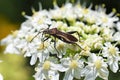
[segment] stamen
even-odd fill
[[[70,68],[74,69],[75,68],[78,66],[78,62],[76,60],[72,60],[70,64]]]
[[[100,60],[99,59],[94,62],[96,63],[94,63],[96,68],[99,69],[101,68],[102,64]]]
[[[45,70],[49,70],[50,68],[50,61],[45,61],[43,65],[43,69]]]

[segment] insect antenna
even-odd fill
[[[34,39],[34,38],[38,36],[40,33],[44,31],[45,30],[41,31],[39,29],[39,32],[31,39],[30,44]],[[49,29],[50,25],[49,24],[47,29]],[[43,37],[43,32],[42,35]],[[43,42],[44,42],[44,41],[43,40]]]
[[[31,39],[30,44],[34,39],[34,38],[38,36],[41,32],[40,31]]]

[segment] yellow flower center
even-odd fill
[[[94,23],[95,23],[95,18],[91,16],[92,17],[88,17],[87,20],[87,22],[91,24]]]
[[[115,55],[116,54],[116,50],[114,46],[110,46],[112,47],[109,47],[109,52],[111,55]]]
[[[104,39],[107,41],[111,41],[112,37],[110,34],[103,34]]]
[[[90,51],[88,50],[84,51],[84,49],[81,53],[81,55],[85,56],[89,56],[90,55]]]
[[[104,23],[108,22],[108,18],[107,17],[103,17],[102,20]]]
[[[64,48],[64,44],[62,43],[58,45],[57,48],[58,50],[62,50]]]
[[[74,69],[75,68],[78,66],[78,62],[76,60],[72,60],[70,64],[70,68]]]
[[[100,69],[102,65],[101,60],[99,60],[99,59],[94,62],[96,68],[99,69]]]
[[[47,42],[43,42],[39,45],[38,50],[42,50],[46,48],[47,46]]]
[[[43,69],[45,70],[49,70],[50,68],[50,61],[45,61],[43,65]]]
[[[89,51],[90,51],[90,47],[86,45],[84,46],[84,50]]]
[[[89,10],[88,9],[84,9],[83,12],[83,14],[85,14],[89,13]]]
[[[45,19],[39,19],[38,22],[38,24],[43,24],[44,20]]]

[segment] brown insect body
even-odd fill
[[[49,34],[55,37],[56,38],[57,38],[64,42],[68,43],[73,44],[78,41],[78,39],[70,34],[69,33],[65,33],[58,30],[56,29],[58,28],[53,28],[51,29],[47,29],[42,32],[45,34]]]
[[[45,29],[43,32],[43,34],[47,34],[56,38],[57,38],[62,41],[66,43],[72,44],[76,44],[78,46],[82,49],[85,50],[75,42],[79,41],[78,40],[77,38],[70,34],[72,34],[76,32],[76,31],[67,32],[67,33],[60,31],[56,28],[51,28],[53,29]],[[56,49],[56,42],[54,39],[54,47],[58,53],[60,52]],[[35,37],[41,33],[42,32],[38,32],[33,38],[31,41],[32,42]],[[50,38],[48,37],[45,39],[43,40],[45,41]]]

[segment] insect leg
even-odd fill
[[[56,37],[54,41],[53,39],[54,45],[54,47],[58,54],[56,55],[60,58],[59,54],[60,56],[60,54],[56,47]]]
[[[79,43],[80,41],[80,34],[76,31],[71,31],[66,33],[72,34],[77,33],[77,34],[79,38]],[[84,50],[81,46],[76,43],[73,44],[75,44],[83,50]]]
[[[77,33],[77,34],[79,38],[79,43],[80,41],[80,34],[76,31],[71,31],[66,33],[72,34]]]
[[[77,32],[78,31],[71,31],[69,32],[66,33],[73,34]]]
[[[42,42],[43,42],[43,48],[44,46],[44,42],[50,38],[50,36],[49,36],[45,38],[44,38]],[[43,34],[42,35],[43,37]]]
[[[85,51],[85,49],[84,49],[79,45],[76,43],[75,44],[83,50]]]
[[[47,37],[47,38],[42,41],[44,42],[50,38],[51,37]]]

